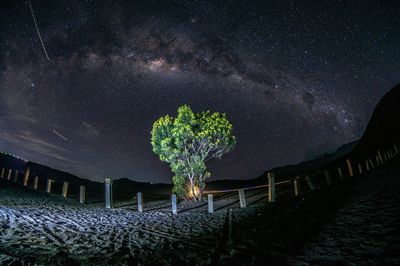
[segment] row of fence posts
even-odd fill
[[[23,173],[23,177],[22,184],[24,187],[28,187],[29,180],[30,174],[30,167],[26,167]],[[8,169],[3,168],[1,170],[0,177],[9,181],[13,180],[11,179],[13,170],[9,168],[7,172],[5,171]],[[79,202],[82,204],[86,203],[85,202],[85,188],[84,186],[80,186],[79,195]],[[68,197],[68,193],[69,183],[67,182],[63,182],[62,190],[61,195],[62,197],[66,198]],[[46,185],[45,190],[47,193],[51,193],[52,189],[52,184],[56,181],[50,178],[49,177],[46,181]],[[37,191],[39,182],[39,177],[35,176],[33,180],[32,188]],[[20,174],[19,170],[15,170],[13,181],[14,183],[18,184],[19,172]]]
[[[268,183],[268,202],[276,202],[276,191],[275,177],[272,172],[267,173]],[[112,208],[112,181],[110,178],[106,178],[105,181],[105,196],[106,208]],[[245,189],[238,189],[239,203],[241,208],[246,208],[247,204],[245,194]],[[295,196],[301,195],[300,181],[300,177],[298,175],[293,182],[294,188],[294,192]],[[214,213],[214,209],[213,194],[209,193],[207,195],[208,209],[208,213]],[[142,193],[138,192],[137,195],[137,207],[139,212],[143,212],[143,202]],[[334,184],[330,173],[328,170],[324,170],[323,172],[327,186]],[[171,197],[172,213],[177,215],[177,199],[175,193]],[[317,188],[309,175],[304,177],[307,184],[311,190],[315,190]],[[346,163],[348,171],[348,175],[352,178],[354,175],[352,164],[350,159],[346,159]],[[341,180],[343,177],[343,173],[341,167],[337,168],[339,177]],[[375,165],[371,162],[367,160],[366,161],[367,168],[369,172],[369,165],[373,166]],[[384,158],[393,158],[394,156],[388,152]],[[363,174],[361,164],[358,164],[359,172],[361,174]],[[381,158],[381,154],[379,150],[377,153],[379,158]],[[398,153],[396,145],[395,148],[396,154]],[[379,159],[382,163],[384,161]]]
[[[396,145],[394,143],[394,152],[390,149],[382,154],[382,153],[379,149],[376,153],[376,155],[370,157],[357,163],[358,173],[361,175],[368,172],[385,163],[392,159],[400,153]],[[293,180],[294,190],[295,196],[299,196],[301,194],[300,187],[300,177],[298,176]],[[351,159],[346,159],[346,164],[348,172],[348,177],[352,177],[355,175],[352,164]],[[330,172],[327,170],[323,171],[326,183],[328,186],[333,184]],[[311,191],[316,189],[316,188],[311,178],[308,175],[304,177],[307,184]],[[337,168],[339,179],[343,179],[344,175],[341,167]],[[375,158],[375,164],[372,158],[376,157]],[[365,165],[365,170],[363,170],[363,165]]]
[[[382,154],[378,149],[376,159],[376,167],[381,165],[387,162],[392,159],[400,153],[396,145],[394,143],[394,153],[390,149]],[[268,181],[268,201],[273,203],[276,199],[276,195],[275,190],[276,186],[275,182],[275,178],[273,173],[267,173]],[[297,196],[301,195],[300,176],[296,176],[293,180],[294,193],[296,197]],[[245,208],[247,205],[245,195],[245,189],[238,189],[239,197],[240,208]],[[371,158],[365,160],[365,170],[364,173],[368,172],[375,168],[375,165]],[[327,169],[323,171],[325,181],[328,186],[334,184],[330,173]],[[351,159],[346,159],[346,164],[348,172],[348,176],[351,177],[355,176],[353,169]],[[315,190],[316,187],[313,181],[309,175],[306,175],[304,178],[310,190]],[[208,193],[208,212],[213,214],[213,195]],[[338,167],[337,170],[339,179],[344,179],[344,174],[341,167]],[[359,175],[363,174],[363,168],[362,166],[364,163],[359,162],[357,165]]]
[[[113,182],[111,178],[105,178],[105,207],[109,209],[113,209],[113,197],[112,188]],[[275,202],[275,178],[273,173],[268,173],[268,196],[269,202]],[[245,189],[238,189],[239,196],[240,208],[245,208],[247,205],[245,195]],[[177,202],[177,197],[174,193],[171,196],[171,202],[172,214],[176,215],[178,213]],[[208,208],[208,213],[214,213],[214,209],[213,194],[207,194]],[[143,212],[143,196],[141,192],[137,192],[137,209],[139,212]]]
[[[399,151],[396,145],[394,145],[394,154],[391,149],[383,153],[379,149],[377,152],[375,158],[375,165],[371,157],[365,160],[365,168],[367,172],[385,163],[398,155]],[[105,178],[105,207],[110,209],[113,208],[113,197],[112,186],[113,182],[111,178]],[[276,193],[275,189],[276,185],[275,181],[275,177],[272,172],[267,173],[268,183],[268,202],[276,202]],[[293,181],[294,191],[295,196],[301,195],[300,176],[296,176]],[[240,207],[243,208],[247,207],[247,204],[245,196],[245,189],[238,189]],[[209,193],[207,194],[208,208],[208,213],[214,213],[214,207],[213,194]],[[171,194],[171,200],[172,214],[178,214],[177,202],[177,198],[175,194]],[[143,212],[143,196],[141,192],[137,192],[137,209],[139,212]],[[27,187],[30,174],[30,168],[26,166],[23,177],[23,186]],[[5,168],[1,168],[1,178],[5,178],[10,181],[12,174],[12,169],[8,169],[7,174]],[[84,205],[85,202],[85,187],[80,185],[79,196],[79,202]],[[315,190],[316,186],[308,174],[304,178],[310,190]],[[354,175],[352,163],[350,159],[346,159],[346,164],[348,171],[348,176],[353,177]],[[327,170],[323,170],[327,186],[333,184],[330,172]],[[67,199],[69,182],[64,182],[63,184],[61,196]],[[46,185],[46,192],[51,193],[52,184],[55,180],[48,178]],[[33,189],[38,189],[38,184],[39,176],[34,176]],[[343,180],[344,176],[341,168],[337,168],[339,178]],[[362,162],[357,164],[359,174],[363,174]],[[14,182],[17,183],[19,172],[17,169],[14,176]]]

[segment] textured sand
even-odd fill
[[[65,200],[59,196],[19,187],[0,179],[0,265],[25,264],[34,263],[40,265],[134,265],[139,264],[168,265],[209,265],[400,265],[400,178],[398,166],[394,162],[389,170],[380,170],[370,175],[343,181],[311,193],[307,193],[297,199],[281,197],[273,204],[266,203],[266,190],[246,191],[248,207],[244,209],[239,208],[237,193],[215,195],[215,214],[207,214],[207,205],[203,203],[179,205],[179,215],[172,216],[169,200],[161,200],[150,202],[145,201],[144,213],[137,212],[133,201],[116,202],[117,209],[104,209],[100,204],[82,205],[72,200]]]

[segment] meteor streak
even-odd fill
[[[55,130],[52,130],[52,132],[61,138],[66,141],[70,141],[69,140]]]
[[[30,8],[33,19],[38,35],[39,38],[43,49],[46,56],[49,61],[49,57],[47,52],[43,41],[37,24],[33,9],[30,1],[28,1]]]

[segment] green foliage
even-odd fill
[[[172,177],[173,183],[173,188],[172,192],[182,198],[184,198],[186,194],[187,188],[186,183],[186,179],[184,176],[178,175],[176,175]]]
[[[192,189],[196,184],[200,189],[200,193],[194,193],[197,200],[201,200],[206,178],[210,177],[210,173],[206,171],[206,162],[213,158],[221,158],[222,155],[230,151],[235,147],[236,139],[233,134],[233,127],[227,119],[225,114],[221,114],[217,112],[212,113],[209,111],[194,114],[189,106],[184,105],[178,108],[178,114],[175,119],[167,115],[154,122],[151,134],[151,142],[154,152],[159,155],[160,160],[169,163],[172,171],[176,174],[173,179],[175,192],[182,197],[183,191],[186,191],[188,186]]]

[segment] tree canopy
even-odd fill
[[[178,114],[176,118],[167,115],[154,122],[151,134],[151,142],[154,152],[159,155],[160,160],[169,163],[172,171],[175,175],[173,178],[174,188],[174,192],[181,197],[187,197],[190,193],[195,200],[201,200],[205,186],[205,180],[211,175],[207,171],[206,162],[214,158],[220,159],[222,155],[234,149],[237,140],[233,134],[233,126],[227,119],[225,114],[207,111],[198,113],[194,113],[189,106],[184,105],[178,108]]]

